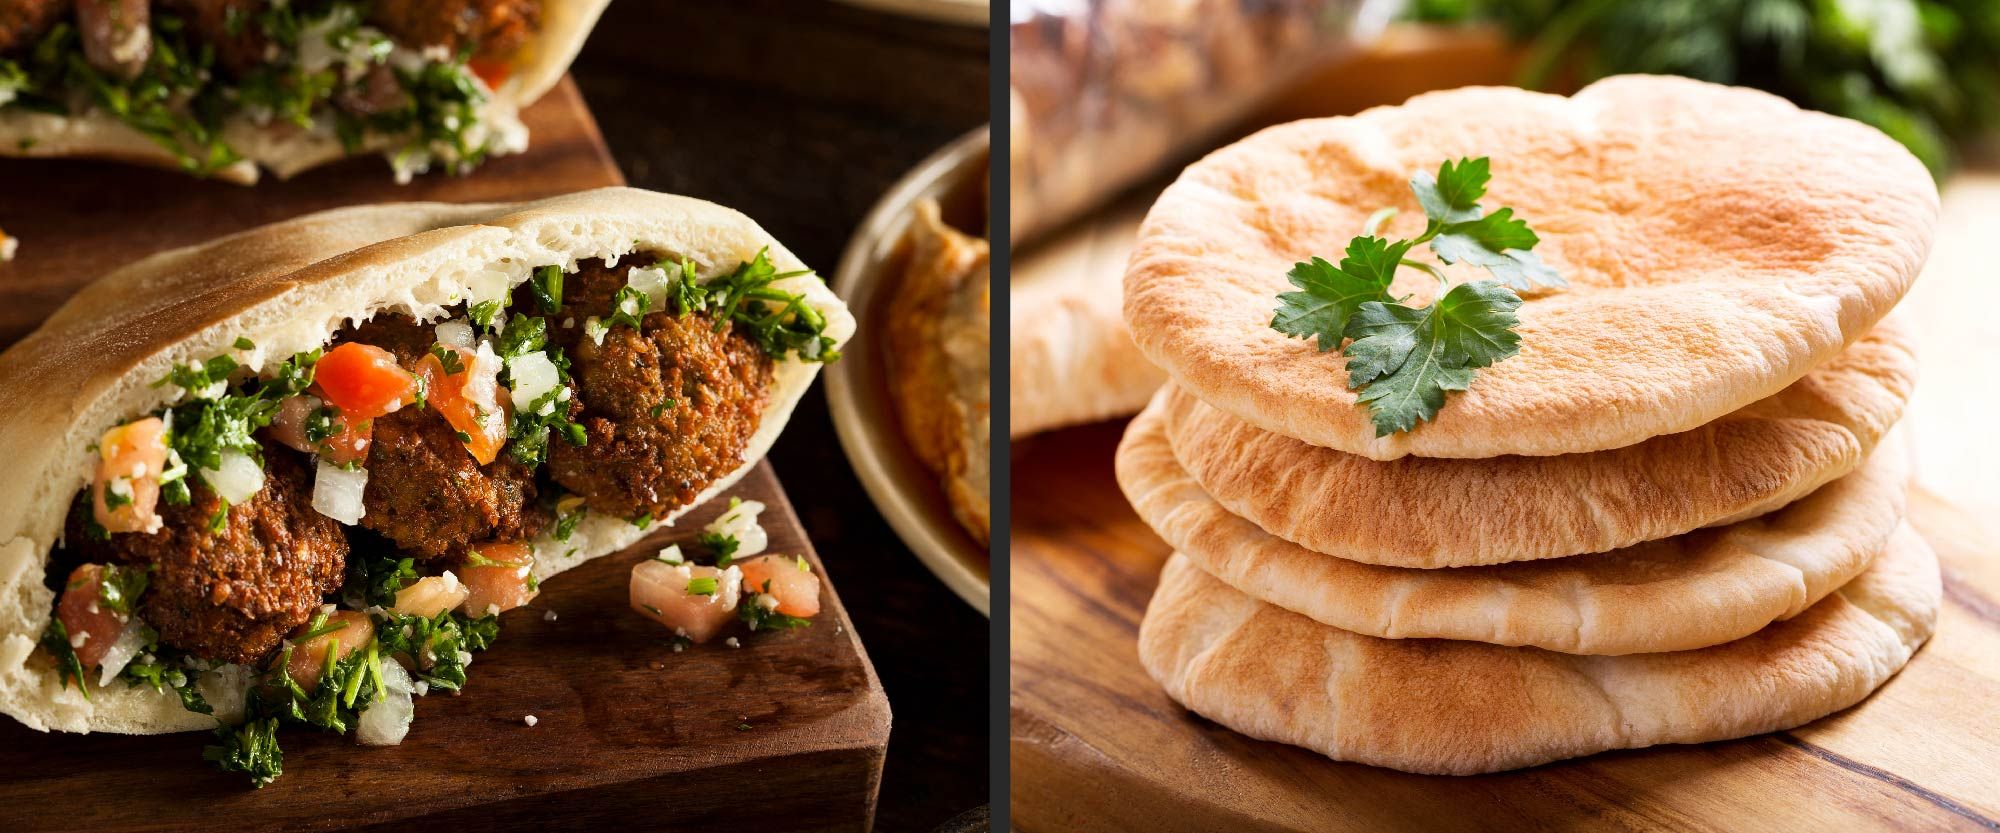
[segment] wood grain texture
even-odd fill
[[[1015,447],[1010,746],[1013,820],[1020,831],[1250,831],[1659,830],[2000,830],[2000,658],[2000,543],[1981,522],[1922,491],[1913,498],[1912,519],[1940,553],[1947,595],[1937,634],[1901,674],[1860,705],[1796,730],[1734,741],[1618,752],[1508,773],[1468,777],[1422,776],[1328,760],[1307,750],[1249,739],[1181,709],[1146,674],[1136,658],[1136,628],[1168,550],[1132,512],[1112,480],[1111,455],[1122,424],[1105,424],[1037,437]]]
[[[674,652],[670,631],[628,609],[627,572],[668,543],[686,543],[727,504],[716,500],[623,553],[597,559],[549,581],[533,604],[502,615],[502,636],[493,648],[477,656],[462,694],[420,697],[410,734],[399,747],[367,748],[335,735],[295,729],[282,730],[285,775],[259,791],[199,761],[206,736],[196,733],[149,736],[43,734],[0,720],[0,829],[146,830],[179,828],[199,816],[227,818],[232,828],[306,830],[457,820],[580,829],[640,820],[687,829],[776,830],[865,830],[872,810],[889,724],[888,704],[830,582],[823,582],[822,612],[810,629],[740,634],[740,649],[716,641]],[[730,493],[769,504],[762,518],[775,553],[802,553],[826,576],[769,464],[760,464]]]
[[[378,750],[343,738],[296,729],[284,730],[285,776],[258,791],[200,762],[204,734],[150,736],[43,734],[0,719],[0,830],[89,829],[94,831],[180,829],[226,819],[232,829],[407,828],[411,822],[556,829],[644,828],[865,831],[872,821],[889,730],[888,701],[847,614],[769,463],[761,463],[730,494],[764,501],[772,552],[803,552],[823,577],[822,613],[808,630],[741,636],[740,650],[718,642],[675,653],[666,630],[627,609],[628,568],[668,543],[688,540],[727,503],[715,501],[620,554],[606,556],[552,579],[532,605],[502,616],[502,638],[475,661],[463,694],[423,697],[405,744]],[[337,205],[409,200],[521,200],[624,182],[574,84],[566,80],[523,116],[534,135],[529,152],[496,160],[467,177],[426,176],[399,188],[380,159],[358,159],[252,189],[98,162],[0,160],[0,227],[25,239],[18,261],[0,265],[0,346],[17,340],[91,277],[144,254]]]

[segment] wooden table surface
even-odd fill
[[[183,829],[219,810],[244,829],[324,829],[462,821],[584,830],[634,822],[743,830],[865,830],[871,821],[890,728],[889,704],[834,587],[842,570],[817,564],[821,537],[804,528],[767,462],[731,493],[772,505],[764,520],[774,551],[804,553],[826,580],[822,615],[805,631],[743,635],[743,649],[714,644],[674,653],[667,632],[627,610],[625,570],[671,540],[689,538],[722,504],[703,507],[676,529],[552,579],[534,604],[502,617],[504,637],[479,659],[463,695],[422,698],[409,739],[396,748],[360,749],[349,740],[303,731],[285,731],[286,773],[275,785],[256,791],[200,762],[201,734],[151,736],[42,734],[0,719],[0,829]],[[0,160],[0,225],[23,239],[21,257],[0,267],[0,346],[17,339],[91,277],[144,254],[335,205],[400,200],[517,200],[624,182],[574,84],[566,81],[523,115],[535,138],[528,153],[495,161],[469,177],[427,176],[399,188],[380,159],[358,159],[253,189],[93,161]],[[805,493],[819,494],[820,477],[806,474]]]
[[[1920,382],[1901,436],[1915,451],[1912,518],[1943,559],[1946,593],[1936,637],[1880,692],[1854,708],[1791,731],[1727,742],[1618,752],[1511,773],[1464,778],[1411,775],[1327,759],[1300,749],[1246,738],[1190,713],[1170,700],[1138,665],[1135,631],[1168,549],[1128,507],[1111,476],[1111,457],[1123,423],[1102,424],[1015,441],[1013,480],[1011,739],[1013,820],[1022,831],[1091,830],[2000,830],[2000,477],[2000,434],[1990,427],[2000,408],[2000,372],[1991,368],[1992,311],[2000,302],[1988,253],[2000,230],[2000,164],[1981,159],[1944,187],[1945,212],[1930,264],[1899,309],[1921,335]],[[1363,67],[1333,68],[1270,106],[1267,118],[1291,118],[1357,109],[1434,86],[1505,82],[1512,60],[1487,37],[1397,28]],[[1097,218],[1105,235],[1122,234],[1121,218]],[[1353,78],[1400,78],[1384,85],[1355,85]],[[1438,50],[1467,58],[1438,61]]]
[[[611,5],[572,70],[620,167],[633,185],[710,199],[745,211],[812,266],[831,271],[861,218],[887,188],[931,152],[987,121],[987,31],[896,17],[839,3],[778,0],[692,3],[681,0],[620,0]],[[878,831],[924,833],[988,801],[988,622],[935,579],[880,516],[851,469],[834,434],[822,386],[813,387],[770,454],[820,551],[826,555],[894,707],[895,721],[877,815]]]

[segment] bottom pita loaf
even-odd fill
[[[1140,630],[1141,662],[1170,695],[1192,710],[1246,735],[1308,747],[1332,758],[1420,773],[1473,774],[1518,768],[1620,748],[1729,739],[1794,727],[1857,703],[1899,670],[1932,632],[1941,594],[1937,558],[1913,530],[1903,526],[1868,571],[1799,616],[1725,645],[1683,652],[1594,657],[1444,640],[1390,640],[1357,635],[1257,601],[1200,571],[1178,553],[1169,560]]]

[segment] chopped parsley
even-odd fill
[[[716,559],[716,566],[723,568],[730,566],[740,546],[740,540],[734,535],[704,531],[698,534],[696,541],[698,545],[714,554]]]
[[[410,660],[413,676],[426,682],[430,687],[456,692],[465,684],[471,653],[484,650],[496,640],[499,632],[498,617],[493,615],[475,618],[448,609],[431,618],[387,611],[373,615],[377,625],[377,639],[384,655],[405,657]]]
[[[628,285],[617,290],[613,300],[613,313],[605,326],[610,327],[622,325],[638,328],[643,317],[649,311],[651,304],[651,296],[636,288]]]
[[[1298,291],[1281,293],[1271,326],[1286,335],[1317,340],[1318,349],[1326,353],[1345,343],[1349,387],[1360,392],[1358,401],[1369,408],[1378,437],[1408,431],[1436,416],[1448,392],[1468,389],[1475,371],[1518,353],[1518,292],[1567,284],[1531,251],[1540,238],[1507,207],[1485,215],[1479,204],[1490,178],[1488,158],[1483,157],[1444,162],[1435,177],[1420,171],[1410,184],[1427,217],[1426,231],[1416,239],[1391,241],[1374,235],[1378,226],[1396,212],[1386,208],[1370,218],[1362,236],[1352,238],[1338,267],[1318,257],[1296,264],[1287,276]],[[1410,307],[1390,293],[1396,270],[1405,265],[1433,276],[1445,290],[1431,306]],[[1467,263],[1484,268],[1498,280],[1480,280],[1453,286],[1435,266],[1406,258],[1408,251],[1426,242],[1445,264]]]
[[[253,786],[260,788],[271,783],[282,775],[283,757],[276,735],[279,720],[273,717],[247,720],[238,727],[219,726],[215,733],[216,744],[205,747],[202,757],[225,772],[247,773]]]
[[[139,598],[147,588],[150,582],[151,564],[136,565],[108,565],[101,568],[99,589],[99,602],[101,606],[122,614],[131,615]]]
[[[494,327],[494,321],[502,307],[502,302],[495,300],[490,300],[471,304],[468,308],[468,317],[478,330],[483,333],[491,333]]]
[[[555,508],[557,520],[552,537],[559,541],[568,541],[574,533],[576,527],[588,510],[582,498],[575,496],[565,496],[556,501]]]
[[[347,573],[340,597],[351,607],[359,608],[375,605],[387,607],[394,605],[397,592],[419,579],[412,558],[363,552],[357,549],[351,551],[347,559]]]
[[[540,465],[546,458],[549,438],[553,434],[578,447],[587,444],[587,434],[583,426],[570,420],[569,360],[561,348],[547,340],[547,319],[517,314],[511,318],[498,343],[499,354],[508,365],[499,381],[510,388],[515,387],[511,360],[541,352],[556,369],[558,383],[531,401],[527,407],[516,410],[508,427],[511,454],[520,462],[531,467]]]
[[[767,606],[761,601],[768,596],[769,584],[768,579],[765,584],[765,592],[749,592],[744,595],[737,609],[737,617],[753,631],[776,630],[787,630],[811,626],[811,620],[778,612],[775,605]]]
[[[714,577],[698,577],[690,579],[686,589],[686,594],[697,596],[712,596],[718,591],[719,581]]]
[[[75,652],[70,635],[59,617],[52,615],[40,641],[40,646],[56,660],[62,687],[66,689],[72,680],[76,682],[79,689],[86,699],[90,699],[89,687],[85,682],[85,670]]]
[[[768,249],[760,250],[753,260],[741,263],[730,273],[699,282],[693,261],[685,259],[674,265],[662,260],[654,268],[679,272],[669,289],[667,305],[674,314],[712,313],[718,331],[731,322],[743,330],[767,355],[782,359],[789,355],[808,362],[834,362],[841,356],[833,339],[823,333],[828,322],[819,311],[806,302],[804,294],[789,292],[772,285],[780,280],[811,274],[810,270],[780,272],[769,262]],[[627,317],[625,303],[628,291],[637,296],[637,312],[643,314],[651,299],[629,286],[621,290],[615,300],[613,325],[624,320],[637,327],[636,317]]]
[[[541,312],[546,315],[553,315],[563,308],[563,292],[564,272],[561,266],[551,265],[535,268],[529,283],[530,292]]]
[[[155,387],[172,384],[187,392],[182,403],[166,409],[169,430],[166,437],[173,463],[161,479],[163,496],[170,503],[186,505],[191,500],[186,471],[220,470],[223,451],[235,449],[261,464],[261,447],[253,432],[270,424],[283,400],[303,392],[312,382],[313,370],[322,352],[316,349],[295,355],[278,366],[270,379],[250,379],[233,388],[229,380],[241,366],[228,356],[217,356],[202,363],[174,366],[166,376],[154,383]],[[210,527],[219,531],[226,518],[227,505],[210,520]]]
[[[457,351],[440,344],[434,344],[430,349],[430,354],[437,357],[445,374],[450,375],[456,375],[465,371],[465,366]]]

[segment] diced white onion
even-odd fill
[[[349,525],[357,524],[365,514],[363,498],[369,475],[365,468],[357,467],[351,470],[320,460],[317,466],[315,485],[312,502],[313,508],[328,517]]]
[[[398,745],[403,741],[414,716],[413,695],[415,688],[412,678],[400,664],[392,659],[384,658],[381,662],[383,685],[383,694],[381,699],[369,705],[363,710],[357,723],[356,738],[360,744],[375,746]]]
[[[133,616],[128,621],[101,660],[100,686],[108,686],[135,656],[145,648],[147,641],[144,631],[145,627],[137,616]]]
[[[757,517],[766,507],[760,501],[740,501],[706,526],[705,531],[716,534],[734,536],[740,544],[733,557],[742,558],[762,553],[768,546],[768,535],[757,521]]]
[[[557,369],[544,352],[537,351],[506,360],[513,386],[511,394],[513,404],[517,410],[525,410],[537,399],[555,388],[560,382]]]
[[[671,564],[684,564],[686,559],[678,544],[674,544],[660,550],[657,556],[658,560]]]
[[[474,332],[470,323],[465,318],[455,318],[438,323],[435,328],[436,339],[441,344],[470,350],[474,343]]]
[[[601,346],[609,329],[596,315],[585,318],[584,325],[585,335],[592,340],[594,344]]]
[[[487,341],[481,341],[476,354],[468,364],[466,381],[463,390],[465,395],[488,419],[497,420],[501,418],[498,396],[499,387],[497,377],[503,363]]]
[[[649,310],[656,311],[664,309],[668,291],[671,282],[666,272],[662,269],[633,267],[628,272],[628,286],[646,295],[650,301]]]
[[[200,473],[204,481],[222,498],[232,505],[242,504],[251,499],[263,486],[264,472],[257,462],[241,451],[232,448],[221,451],[219,470],[202,469]]]

